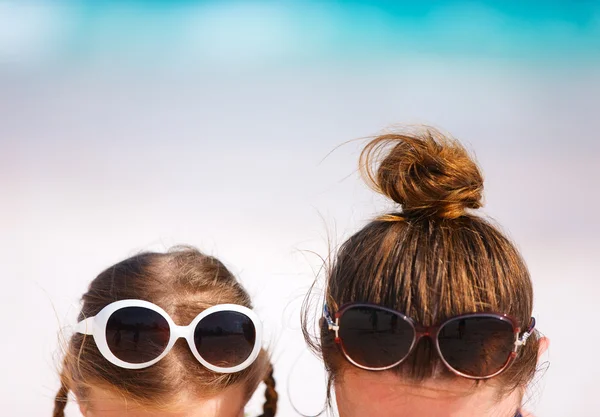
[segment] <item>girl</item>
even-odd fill
[[[369,185],[400,206],[398,210],[379,216],[348,239],[337,252],[328,273],[323,318],[320,323],[320,340],[313,345],[322,353],[341,417],[387,416],[454,417],[519,417],[525,388],[535,374],[537,360],[549,343],[537,333],[532,315],[533,292],[528,269],[514,245],[493,225],[475,212],[482,204],[483,179],[479,168],[460,144],[432,129],[414,133],[385,134],[372,140],[362,152],[360,167]]]
[[[261,323],[253,312],[249,296],[240,284],[220,261],[191,248],[180,248],[167,253],[143,253],[120,262],[104,271],[90,283],[88,292],[83,295],[83,305],[76,330],[68,345],[61,374],[61,387],[55,399],[54,417],[62,417],[70,390],[75,394],[82,414],[86,417],[147,417],[156,416],[179,417],[241,417],[246,403],[261,381],[267,385],[263,417],[275,416],[277,400],[272,370],[267,354],[261,347]]]

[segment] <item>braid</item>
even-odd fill
[[[273,367],[271,365],[269,368],[269,372],[265,378],[264,382],[266,386],[265,395],[265,401],[263,407],[263,413],[258,417],[274,417],[277,411],[277,407],[278,395],[276,389],[275,390],[276,385],[274,377]]]
[[[69,387],[68,389],[66,378],[64,374],[64,369],[61,375],[61,386],[55,398],[54,405],[53,417],[64,417],[64,412],[68,399]]]

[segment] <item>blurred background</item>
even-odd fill
[[[428,123],[450,132],[475,152],[486,176],[486,214],[497,220],[520,247],[530,267],[536,291],[535,312],[540,330],[551,338],[551,348],[527,398],[527,405],[538,417],[597,416],[600,403],[599,333],[595,328],[600,286],[600,223],[598,219],[600,167],[600,3],[589,1],[275,1],[0,1],[0,313],[2,317],[0,398],[3,416],[49,416],[57,388],[62,338],[69,337],[85,287],[102,269],[141,250],[162,250],[184,242],[223,259],[254,296],[257,311],[264,320],[275,364],[282,416],[317,415],[325,398],[324,375],[318,360],[306,352],[299,325],[300,304],[320,265],[317,254],[326,256],[329,238],[336,245],[386,207],[356,176],[357,157],[364,141],[344,142],[374,134],[396,123]],[[259,394],[248,407],[251,413],[260,408]],[[79,416],[73,403],[66,415]]]

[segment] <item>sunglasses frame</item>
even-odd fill
[[[418,324],[411,318],[396,310],[370,303],[346,303],[334,314],[335,320],[333,320],[325,302],[323,315],[330,331],[334,331],[335,335],[335,342],[339,347],[346,359],[354,365],[362,369],[373,371],[382,371],[387,370],[399,365],[407,359],[417,346],[419,341],[424,337],[428,337],[432,340],[438,355],[446,367],[454,374],[468,379],[481,380],[488,379],[496,376],[508,369],[512,364],[517,356],[520,347],[525,345],[527,340],[531,335],[535,326],[535,318],[531,316],[531,322],[527,330],[521,334],[521,329],[516,319],[506,314],[489,312],[477,313],[469,313],[456,316],[450,318],[437,325],[431,326],[422,326]],[[491,375],[481,376],[468,375],[453,368],[446,360],[440,349],[438,336],[441,329],[448,324],[456,320],[464,319],[471,317],[482,317],[495,318],[510,323],[513,329],[515,337],[514,348],[509,355],[502,368]],[[353,360],[347,352],[342,339],[339,335],[340,325],[339,321],[343,314],[351,308],[365,307],[388,312],[397,315],[412,327],[414,334],[413,341],[406,355],[399,360],[392,364],[384,367],[370,367],[362,365]]]
[[[148,301],[132,299],[126,299],[113,302],[107,305],[96,315],[85,319],[77,324],[75,331],[85,335],[92,335],[101,354],[111,363],[122,368],[131,369],[140,369],[148,367],[156,363],[166,356],[179,338],[184,338],[196,359],[205,367],[217,373],[233,373],[241,371],[251,365],[256,359],[260,353],[262,340],[262,323],[256,314],[249,308],[235,304],[220,304],[209,307],[196,316],[189,325],[185,326],[176,325],[169,315],[160,307]],[[127,307],[139,307],[148,309],[161,315],[169,323],[170,337],[169,342],[162,353],[152,360],[142,363],[132,363],[124,361],[115,356],[110,349],[106,337],[106,328],[109,318],[117,311]],[[194,333],[197,325],[206,317],[214,313],[224,311],[230,311],[240,313],[248,317],[254,325],[255,331],[255,341],[253,349],[248,357],[241,364],[231,367],[221,367],[210,363],[201,356],[194,343]]]

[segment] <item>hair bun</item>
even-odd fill
[[[396,133],[384,134],[371,140],[362,152],[360,158],[360,167],[364,177],[373,188],[402,206],[402,213],[407,216],[422,216],[452,219],[464,215],[467,208],[476,209],[482,206],[483,178],[478,166],[461,144],[455,140],[446,137],[433,128],[427,128],[418,133]]]

